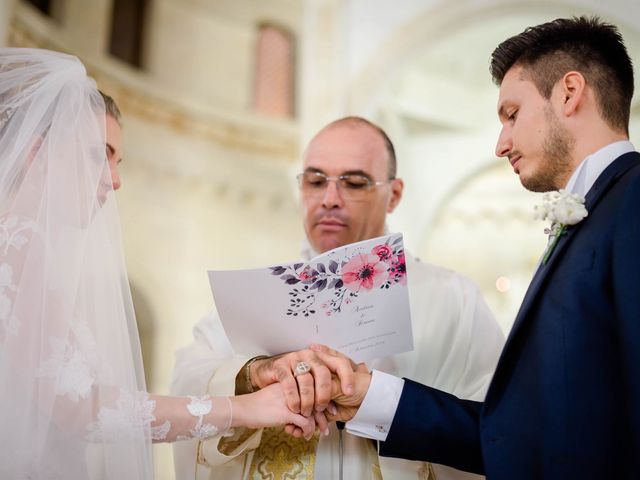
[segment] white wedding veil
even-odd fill
[[[118,215],[105,153],[105,107],[102,97],[78,58],[44,50],[1,48],[0,53],[0,479],[99,479],[104,480],[151,479],[150,405],[146,398],[140,348],[123,256]]]

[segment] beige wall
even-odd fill
[[[4,46],[7,44],[7,40],[9,25],[11,14],[14,8],[14,0],[0,0],[0,46]]]
[[[288,28],[297,38],[299,23],[299,2],[282,0],[265,2],[255,1],[227,2],[161,0],[153,2],[149,17],[146,54],[144,62],[146,70],[162,85],[198,101],[208,103],[226,111],[236,112],[250,109],[252,100],[253,74],[255,65],[254,52],[256,44],[256,26],[263,22],[275,22],[279,25]]]

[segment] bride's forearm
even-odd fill
[[[263,409],[269,407],[265,405],[256,405],[256,398],[254,394],[246,394],[237,396],[229,397],[232,413],[231,424],[231,428],[236,428],[240,427],[247,428],[261,428],[265,426],[260,424],[260,416],[258,413],[258,409]]]
[[[154,419],[151,424],[151,434],[154,442],[171,442],[194,438],[205,439],[224,434],[231,428],[231,421],[233,416],[231,402],[228,397],[212,397],[208,396],[198,397],[175,397],[151,395],[150,399],[155,401]]]
[[[248,428],[261,428],[291,424],[300,436],[310,437],[315,430],[316,420],[313,416],[308,418],[289,411],[280,385],[274,384],[253,393],[231,397],[175,397],[151,395],[149,399],[154,402],[153,417],[151,424],[151,434],[154,442],[170,442],[193,438],[205,439],[224,434],[231,428],[241,427]],[[327,422],[321,422],[325,427]]]

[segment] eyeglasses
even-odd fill
[[[309,171],[301,173],[296,176],[298,183],[303,195],[308,196],[323,196],[330,181],[335,181],[341,196],[345,199],[361,199],[372,189],[381,185],[388,184],[391,179],[383,181],[374,181],[368,177],[360,174],[346,174],[335,177],[328,176],[321,172]]]

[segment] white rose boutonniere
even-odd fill
[[[543,201],[542,205],[535,206],[535,219],[548,220],[551,222],[551,226],[545,229],[545,233],[551,235],[552,239],[546,249],[542,262],[543,266],[547,262],[553,251],[560,237],[566,233],[568,227],[577,224],[589,214],[584,205],[586,199],[576,194],[572,194],[564,190],[560,190],[556,192],[546,193],[543,197]]]

